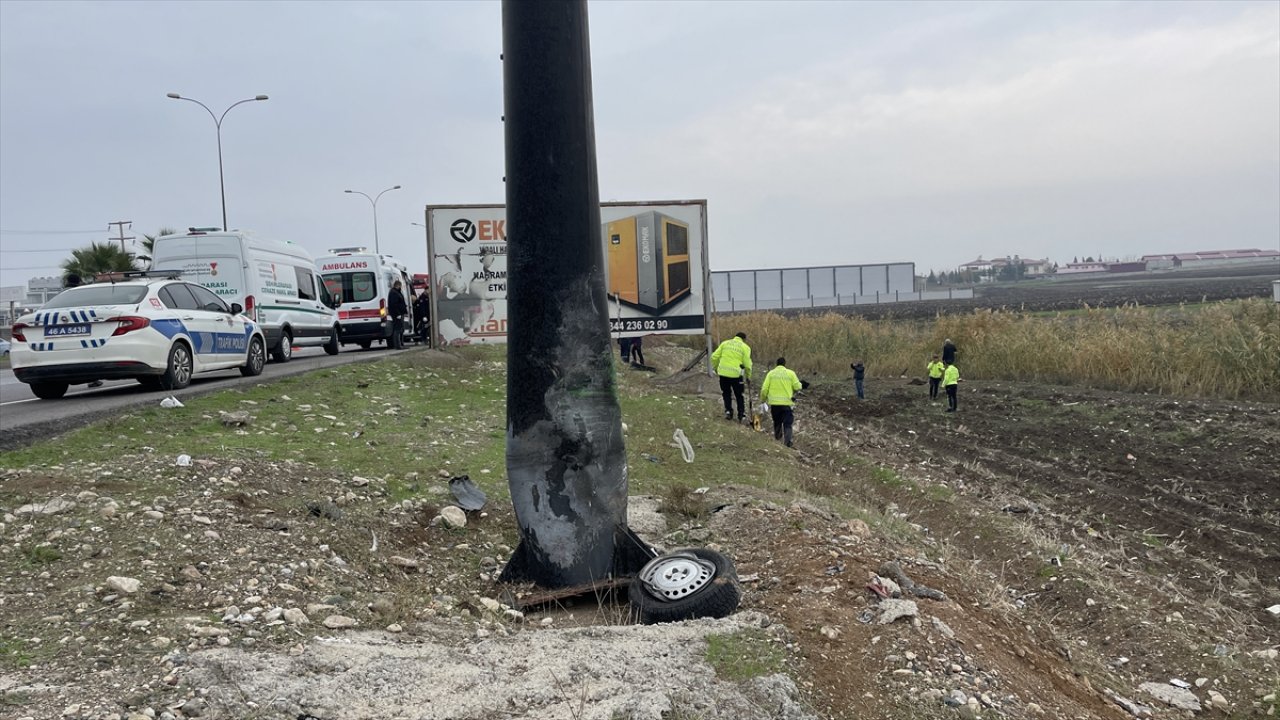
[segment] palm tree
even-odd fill
[[[151,264],[154,253],[154,248],[157,238],[167,235],[175,234],[177,230],[167,227],[160,227],[154,235],[144,233],[142,244],[143,252],[134,258],[145,267],[143,269],[151,269]]]
[[[88,247],[73,250],[70,257],[61,264],[64,276],[76,275],[85,283],[92,282],[95,275],[105,272],[117,272],[134,270],[134,256],[111,242],[93,242]]]

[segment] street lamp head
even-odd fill
[[[399,189],[402,187],[399,185],[394,185],[392,189]]]
[[[167,93],[167,97],[173,99],[182,99],[182,98],[178,93],[174,93],[170,92],[172,93]]]
[[[254,100],[257,101],[264,101],[269,99],[267,95],[263,94],[255,96]]]
[[[348,193],[350,194],[356,192],[352,190],[347,189],[349,190],[344,190],[344,193]]]

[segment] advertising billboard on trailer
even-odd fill
[[[601,237],[612,334],[616,337],[635,337],[650,334],[705,334],[709,316],[706,200],[606,203],[601,206]],[[506,342],[508,317],[507,298],[507,231],[504,205],[432,205],[425,208],[432,302],[431,329],[438,343],[456,345]]]

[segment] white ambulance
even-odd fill
[[[241,231],[221,231],[215,228],[192,228],[187,233],[163,236],[156,239],[152,254],[152,267],[157,270],[181,270],[183,279],[206,286],[228,303],[239,303],[247,316],[262,327],[272,358],[279,362],[288,361],[296,346],[322,346],[329,355],[339,352],[339,331],[336,298],[331,297],[316,272],[313,256],[300,245]]]
[[[408,308],[403,335],[407,338],[413,334],[413,299],[411,277],[407,267],[392,256],[371,252],[365,247],[332,248],[328,254],[317,258],[316,264],[328,292],[342,301],[339,311],[340,341],[343,345],[355,344],[364,349],[369,349],[375,341],[391,346],[392,322],[388,312],[388,298],[394,282],[401,281],[401,291]]]

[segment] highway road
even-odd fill
[[[91,389],[83,385],[73,386],[64,398],[56,400],[36,399],[27,385],[17,380],[9,366],[0,368],[0,450],[9,450],[121,412],[127,408],[158,403],[170,394],[181,399],[241,385],[259,383],[340,364],[375,360],[405,351],[390,351],[378,348],[366,351],[357,349],[345,350],[334,356],[326,355],[321,348],[298,348],[288,363],[268,362],[260,376],[244,377],[235,369],[197,376],[188,388],[174,392],[146,390],[134,380],[107,381],[103,386]]]

